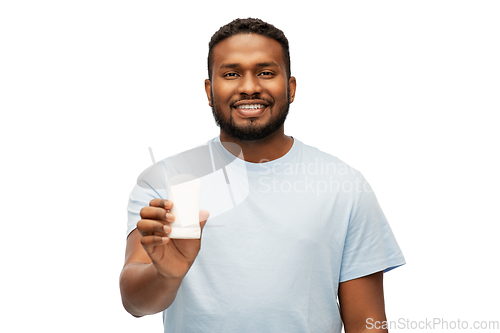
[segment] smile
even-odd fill
[[[234,107],[238,114],[241,118],[247,118],[258,117],[262,115],[265,111],[267,108],[267,106],[263,104],[243,104],[235,107]]]
[[[240,105],[235,108],[239,109],[250,110],[255,110],[263,108],[265,108],[265,105],[261,104],[243,104],[245,105]]]

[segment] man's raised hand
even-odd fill
[[[140,213],[141,219],[137,224],[137,229],[141,237],[141,243],[159,274],[166,278],[183,278],[193,263],[200,249],[201,239],[170,239],[168,236],[171,230],[170,224],[175,220],[175,216],[170,212],[174,204],[171,200],[157,199],[152,199],[148,207],[143,208]],[[207,211],[200,211],[200,225],[202,230],[207,220],[209,215]]]

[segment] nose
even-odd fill
[[[239,80],[238,93],[243,94],[251,95],[260,93],[262,92],[262,88],[257,77],[253,75],[245,75]]]

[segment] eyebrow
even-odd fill
[[[257,67],[279,67],[277,63],[273,61],[269,62],[265,62],[259,63],[258,62]],[[229,63],[227,64],[223,64],[218,68],[236,68],[240,67],[240,64],[238,63]]]

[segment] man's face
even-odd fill
[[[217,124],[223,132],[233,138],[243,141],[251,141],[263,139],[282,128],[288,112],[289,105],[294,99],[296,83],[294,77],[287,78],[281,45],[273,39],[256,34],[240,34],[225,39],[214,47],[212,61],[212,82],[205,80],[205,86],[210,105]]]

